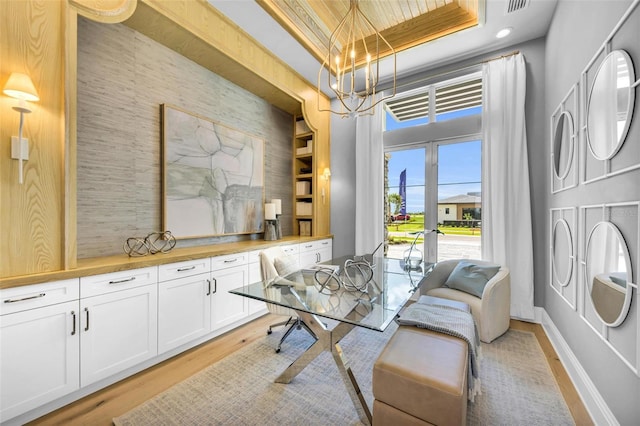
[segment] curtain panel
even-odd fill
[[[526,80],[526,71],[524,57],[521,53],[491,61],[483,64],[483,140],[482,189],[483,206],[482,219],[482,258],[509,267],[511,276],[511,317],[534,320],[533,244],[525,114]]]
[[[356,220],[355,239],[355,255],[362,255],[371,253],[384,239],[384,171],[383,122],[384,110],[382,104],[378,104],[374,109],[374,115],[365,115],[356,117],[356,207],[355,216]]]

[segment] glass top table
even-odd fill
[[[424,264],[417,268],[409,269],[404,267],[404,263],[401,259],[375,258],[372,263],[372,276],[367,286],[363,285],[368,275],[363,278],[357,262],[344,265],[351,257],[333,259],[325,265],[321,264],[312,269],[303,269],[268,282],[259,282],[229,291],[235,294],[293,309],[302,312],[380,331],[384,331],[415,291],[424,277],[430,272],[434,264]],[[339,267],[338,271],[331,276],[332,269],[323,269],[328,266]]]
[[[329,262],[293,272],[285,276],[244,286],[230,291],[234,294],[293,309],[314,334],[316,341],[287,368],[275,381],[279,383],[288,383],[322,352],[327,351],[331,353],[361,421],[366,424],[371,424],[371,413],[364,399],[339,343],[346,334],[357,326],[383,332],[418,288],[423,278],[430,273],[434,265],[427,262],[416,268],[407,268],[402,260],[378,257],[368,259],[343,257],[333,259]],[[328,318],[338,322],[335,327],[330,328],[320,318]]]

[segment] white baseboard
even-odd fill
[[[604,425],[619,426],[619,423],[600,394],[597,389],[563,337],[549,316],[544,308],[536,307],[535,321],[541,324],[552,345],[588,412],[595,425]]]

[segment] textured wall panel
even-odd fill
[[[162,205],[161,182],[160,104],[168,103],[265,139],[265,199],[281,198],[283,202],[283,235],[292,234],[292,175],[292,117],[263,100],[139,33],[121,24],[101,24],[79,18],[78,31],[78,259],[122,253],[123,242],[130,236],[144,236],[150,232],[160,230]],[[254,236],[233,236],[179,241],[178,246],[190,246],[262,237]]]

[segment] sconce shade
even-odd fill
[[[34,102],[40,100],[32,81],[28,75],[23,73],[12,73],[9,78],[3,90],[6,95],[20,100]]]

